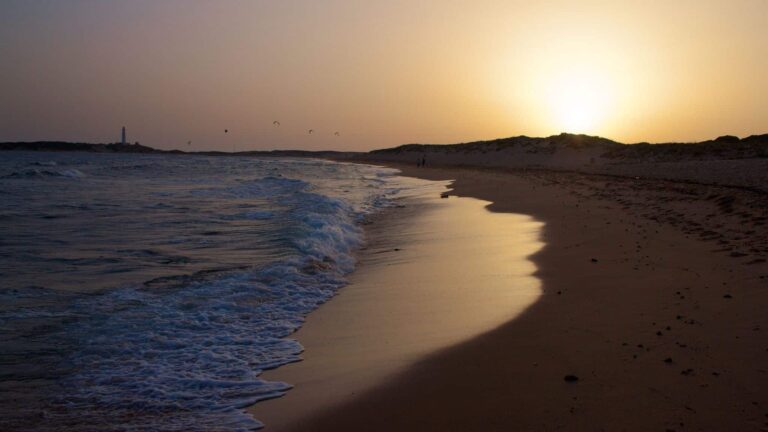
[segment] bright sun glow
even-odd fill
[[[595,133],[603,124],[613,101],[612,86],[605,76],[591,71],[567,70],[552,77],[549,86],[548,105],[554,120],[560,127],[562,132],[579,133]]]

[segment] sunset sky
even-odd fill
[[[119,1],[1,0],[0,5],[0,141],[61,140],[95,142],[118,141],[120,126],[127,126],[129,139],[157,148],[193,150],[316,149],[366,150],[414,142],[449,143],[519,135],[545,136],[566,131],[604,136],[624,142],[698,141],[726,134],[742,136],[768,132],[768,0],[588,1],[241,1],[141,0]]]

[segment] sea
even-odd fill
[[[398,176],[395,169],[322,160],[215,156],[21,152],[0,153],[0,431],[248,431],[263,425],[243,409],[258,401],[282,396],[292,384],[260,379],[261,371],[301,360],[302,346],[289,336],[301,326],[307,314],[329,299],[346,284],[346,276],[355,269],[356,253],[365,243],[364,223],[376,212],[398,204],[398,198],[426,184]]]

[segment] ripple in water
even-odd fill
[[[391,203],[392,196],[405,187],[388,169],[318,161],[128,155],[17,153],[0,163],[0,192],[10,198],[0,207],[2,248],[0,252],[0,301],[0,430],[81,431],[142,430],[228,431],[251,430],[262,425],[242,409],[258,401],[282,395],[291,385],[259,379],[261,371],[299,360],[302,346],[287,337],[302,324],[305,315],[330,298],[345,282],[345,275],[355,267],[354,252],[364,240],[358,224],[363,216]],[[62,175],[47,175],[49,169]]]

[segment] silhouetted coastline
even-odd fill
[[[768,157],[768,134],[754,135],[741,139],[735,136],[725,135],[712,140],[690,143],[659,143],[653,144],[646,142],[631,144],[620,143],[603,137],[580,134],[564,133],[542,138],[536,137],[520,136],[483,141],[453,144],[407,144],[396,147],[374,150],[369,153],[381,155],[414,152],[472,153],[479,152],[484,153],[514,148],[524,149],[528,153],[553,153],[562,149],[579,150],[596,150],[600,152],[599,156],[611,159],[635,159],[651,157],[661,157],[669,159],[694,157],[714,159],[763,158]]]
[[[137,143],[133,144],[109,143],[90,143],[55,141],[35,141],[33,142],[0,142],[0,151],[44,151],[65,152],[122,153],[167,154],[185,154],[215,156],[254,156],[277,157],[349,157],[363,153],[360,152],[318,151],[292,150],[252,151],[233,152],[211,151],[188,152],[177,150],[160,150]]]
[[[231,156],[318,157],[339,158],[361,156],[381,156],[417,153],[469,154],[494,152],[513,149],[521,150],[528,154],[553,154],[562,150],[593,153],[597,157],[613,160],[644,159],[665,160],[699,159],[703,160],[768,158],[768,134],[752,135],[744,138],[728,135],[721,136],[715,139],[691,143],[647,143],[624,144],[604,137],[577,134],[563,133],[547,137],[518,136],[484,141],[450,144],[406,144],[395,147],[375,150],[368,152],[350,152],[327,150],[316,151],[302,150],[242,151],[238,152],[162,150],[139,144],[66,142],[62,141],[0,142],[0,151],[80,151],[102,153],[138,153],[191,154],[215,156]]]

